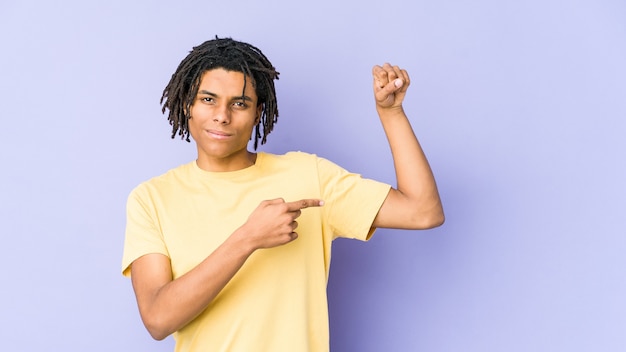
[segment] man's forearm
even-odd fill
[[[239,236],[232,236],[193,269],[182,276],[165,284],[152,292],[148,292],[140,298],[139,292],[137,297],[143,321],[151,335],[158,340],[162,339],[185,326],[204,310],[241,268],[252,252],[238,240]],[[133,271],[132,276],[136,276]]]

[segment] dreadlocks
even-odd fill
[[[243,91],[245,91],[248,77],[252,79],[251,83],[255,89],[258,99],[258,104],[263,106],[261,117],[255,128],[255,138],[254,147],[256,151],[259,139],[263,145],[266,141],[267,136],[273,129],[278,117],[278,111],[274,83],[274,79],[278,79],[279,74],[266,57],[259,49],[249,44],[237,41],[230,38],[221,38],[212,39],[194,48],[180,64],[163,92],[160,102],[162,106],[162,112],[169,110],[168,119],[172,129],[171,139],[178,135],[190,143],[190,132],[188,126],[189,113],[198,91],[201,78],[203,73],[211,69],[222,68],[228,71],[242,72],[244,76],[244,84]]]

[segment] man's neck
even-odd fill
[[[236,158],[202,158],[198,157],[196,163],[200,169],[211,172],[230,172],[244,169],[254,165],[256,162],[257,157],[257,153],[253,153],[246,151],[246,154]]]

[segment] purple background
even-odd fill
[[[329,287],[332,351],[620,351],[626,349],[626,121],[626,4],[623,0],[439,1],[247,1],[214,3],[209,1],[149,2],[116,1],[97,3],[85,1],[3,1],[0,5],[0,90],[3,134],[0,151],[0,214],[2,238],[0,308],[0,349],[10,351],[171,351],[173,341],[153,342],[140,322],[130,282],[120,275],[126,197],[135,184],[195,158],[195,146],[169,138],[169,127],[157,101],[172,72],[191,47],[218,34],[257,44],[282,73],[278,85],[280,120],[263,151],[301,150],[316,153],[368,177],[395,183],[387,143],[373,108],[370,66],[388,61],[407,68],[413,78],[405,108],[430,159],[446,209],[447,221],[443,227],[427,231],[380,230],[369,244],[339,239],[335,244]]]

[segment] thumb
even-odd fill
[[[392,84],[388,84],[387,88],[391,90],[390,93],[392,93],[396,91],[401,88],[404,84],[403,80],[400,78],[398,78],[391,82],[390,83]]]
[[[401,89],[404,84],[403,80],[399,78],[396,79],[390,82],[384,87],[381,90],[383,97],[386,97],[393,94],[400,89]]]
[[[395,93],[403,87],[404,83],[403,79],[398,78],[388,83],[386,86],[385,86],[380,89],[376,95],[378,101],[382,103],[387,102],[391,102],[393,99]]]

